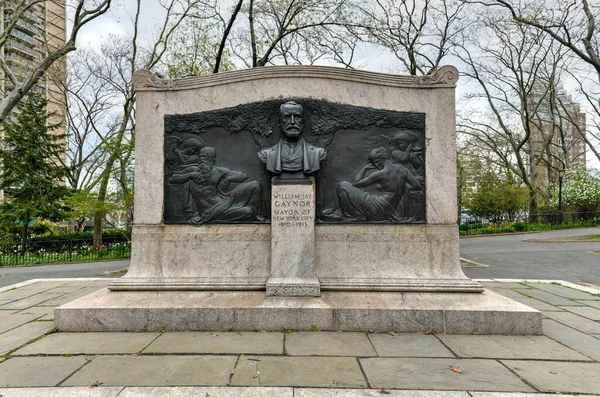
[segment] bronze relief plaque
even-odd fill
[[[312,175],[316,180],[317,224],[425,224],[425,114],[392,111],[354,106],[307,98],[291,98],[243,104],[236,107],[190,114],[165,116],[165,199],[164,224],[245,224],[270,223],[270,194],[272,178],[294,183]]]

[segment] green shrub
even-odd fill
[[[74,240],[93,239],[93,231],[87,232],[75,232],[64,234],[60,234],[48,235],[30,238],[32,239],[28,240],[32,242],[37,241],[53,241]],[[104,231],[102,235],[104,239],[105,238],[118,237],[126,236],[131,239],[131,232],[126,231],[112,230],[108,231]]]
[[[517,221],[519,222],[515,222],[512,226],[515,231],[519,232],[523,231],[527,229],[527,224],[523,222]]]

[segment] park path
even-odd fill
[[[129,260],[118,260],[116,261],[103,261],[46,265],[38,266],[6,267],[0,267],[0,287],[6,286],[19,283],[33,279],[62,278],[72,278],[107,277],[116,277],[110,273],[129,266]]]
[[[578,283],[587,283],[600,285],[600,254],[592,251],[600,251],[600,242],[578,242],[564,243],[528,242],[523,240],[532,239],[539,239],[600,234],[600,227],[573,229],[536,233],[495,236],[460,238],[460,249],[461,257],[489,267],[468,268],[464,269],[467,276],[474,278],[544,279],[554,280],[558,279]]]

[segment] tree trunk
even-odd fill
[[[529,222],[537,222],[538,220],[538,211],[537,192],[535,187],[529,189]]]
[[[106,162],[106,167],[100,181],[97,199],[99,206],[102,206],[106,200],[110,178],[114,165],[120,154],[124,135],[127,128],[127,124],[131,114],[135,100],[133,94],[132,94],[126,102],[124,106],[124,116],[114,141],[114,148]],[[97,210],[94,214],[94,251],[102,244],[102,222],[106,212],[102,210]]]
[[[94,216],[93,245],[93,252],[96,252],[102,244],[102,231],[103,233],[102,227],[103,213],[101,212],[95,212]]]
[[[24,257],[26,253],[26,244],[28,232],[28,226],[30,219],[30,218],[28,210],[25,214],[23,229],[22,237],[21,241],[22,245],[21,252],[21,256]]]

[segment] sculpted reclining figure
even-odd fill
[[[378,148],[371,151],[368,158],[370,162],[360,170],[353,183],[346,181],[340,182],[336,191],[342,221],[399,222],[403,220],[399,210],[400,203],[405,193],[407,184],[419,190],[423,187],[423,178],[414,176],[411,171],[404,166],[391,161],[388,152],[385,148]],[[378,194],[370,193],[362,189],[374,185]]]
[[[195,204],[195,212],[188,221],[193,224],[238,222],[245,221],[263,221],[260,215],[262,192],[262,187],[258,181],[249,181],[247,176],[244,172],[234,171],[215,165],[216,151],[211,147],[205,147],[200,150],[199,157],[199,163],[176,169],[169,179],[169,183],[183,184],[187,183],[189,187],[189,192]]]

